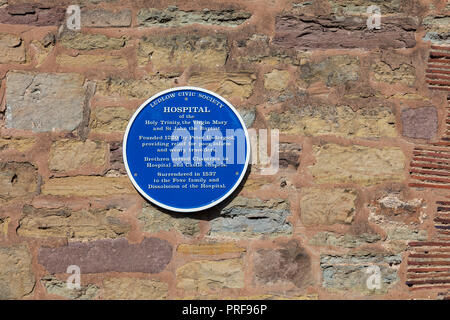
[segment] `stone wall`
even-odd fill
[[[450,77],[450,5],[446,0],[202,0],[198,1],[106,0],[0,0],[0,299],[362,299],[436,299],[445,296],[449,287],[450,143],[447,114]],[[197,214],[179,214],[160,210],[144,200],[129,182],[122,160],[122,138],[129,118],[142,102],[158,91],[187,84],[212,90],[230,100],[244,116],[250,129],[280,129],[280,168],[275,175],[262,175],[255,165],[236,194],[218,207]],[[81,5],[82,31],[69,31],[65,25],[66,7],[75,4]],[[368,30],[366,9],[371,5],[379,5],[382,15],[380,29]],[[81,288],[72,291],[66,287],[68,265],[81,267]],[[381,285],[377,289],[366,285],[372,270],[379,270]]]

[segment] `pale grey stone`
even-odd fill
[[[36,132],[61,131],[71,131],[77,128],[83,120],[83,115],[86,93],[86,88],[84,85],[84,79],[81,75],[73,74],[31,73],[29,72],[10,72],[7,74],[6,91],[6,127],[18,129],[29,130]]]

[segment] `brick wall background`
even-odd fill
[[[219,0],[209,1],[85,0],[59,1],[0,0],[0,299],[173,299],[190,298],[339,299],[444,298],[450,285],[450,230],[450,143],[447,113],[450,75],[450,4],[444,0]],[[129,118],[145,99],[161,90],[185,84],[207,88],[229,99],[243,115],[249,128],[275,128],[281,130],[280,170],[273,176],[261,175],[258,166],[253,166],[243,186],[225,204],[200,214],[179,214],[162,211],[147,203],[134,189],[126,176],[122,159],[122,137]],[[82,31],[71,31],[64,27],[66,7],[78,3],[82,9]],[[68,290],[65,283],[69,264],[81,266],[81,290]],[[381,30],[368,31],[366,8],[377,4],[382,11]],[[382,289],[369,290],[366,283],[370,266],[380,267]]]

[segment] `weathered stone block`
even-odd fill
[[[113,68],[120,69],[127,68],[128,64],[127,60],[123,57],[119,56],[105,55],[85,55],[81,54],[74,56],[63,54],[61,54],[56,57],[56,63],[64,67],[85,67],[108,68]]]
[[[131,10],[127,9],[122,10],[118,11],[112,11],[101,9],[84,9],[81,13],[81,25],[85,27],[128,27],[131,25],[132,17]]]
[[[68,289],[66,281],[62,281],[52,276],[44,276],[40,281],[45,288],[48,294],[54,295],[68,299],[75,300],[90,300],[94,299],[97,295],[98,291],[98,287],[94,285],[90,284],[82,286],[78,289],[76,288],[72,289]]]
[[[357,81],[360,76],[360,63],[359,58],[346,55],[342,55],[338,56],[331,56],[318,63],[307,62],[300,67],[300,78],[308,84],[317,81],[324,81],[328,87],[344,84],[350,81]]]
[[[391,137],[397,136],[395,124],[395,116],[391,109],[386,107],[366,108],[362,108],[355,111],[349,106],[306,105],[298,107],[292,107],[283,112],[270,112],[268,119],[272,128],[277,129],[287,134],[297,134],[309,136],[334,135],[345,137],[359,137],[368,138]]]
[[[230,259],[213,261],[203,260],[190,262],[177,269],[176,273],[177,281],[177,288],[187,291],[203,292],[216,291],[227,288],[244,288],[244,278],[243,263],[242,259],[236,258],[238,259]]]
[[[343,17],[342,19],[307,16],[284,15],[277,17],[275,27],[275,35],[273,43],[282,47],[300,49],[361,49],[410,48],[416,45],[415,32],[418,26],[418,20],[410,17],[387,16],[382,17],[383,23],[383,27],[378,30],[368,30],[366,23],[366,19],[356,19],[352,17]]]
[[[50,6],[37,3],[19,3],[15,4],[10,4],[4,7],[0,8],[0,23],[7,24],[19,24],[41,26],[61,25],[65,17],[66,7],[57,5]]]
[[[264,200],[244,198],[245,197],[237,197],[220,211],[220,216],[211,220],[211,225],[210,236],[227,236],[256,237],[262,235],[267,235],[272,236],[292,233],[292,225],[286,220],[290,213],[290,209],[288,201],[280,199]]]
[[[179,213],[172,213],[158,209],[153,205],[145,203],[141,212],[138,216],[138,220],[142,222],[142,229],[144,232],[155,233],[161,231],[168,231],[175,230],[187,236],[192,236],[196,234],[200,231],[199,222],[192,214],[188,215],[184,215]]]
[[[232,98],[245,99],[250,97],[253,93],[254,81],[256,80],[256,76],[249,72],[224,73],[222,72],[194,72],[189,79],[189,85],[201,87],[211,90],[226,98]]]
[[[104,35],[98,34],[87,34],[79,32],[73,31],[65,31],[60,37],[59,42],[65,47],[73,49],[82,50],[107,49],[112,50],[116,50],[120,49],[125,46],[126,42],[126,38],[111,38]]]
[[[101,298],[107,300],[161,300],[167,298],[168,290],[168,286],[166,283],[154,280],[135,278],[111,278],[103,281],[103,287],[101,291]]]
[[[84,86],[84,78],[76,74],[59,74],[19,72],[9,72],[7,75],[6,90],[6,127],[27,130],[32,130],[36,132],[57,131],[71,131],[77,128],[80,124],[83,118],[83,113],[86,95],[86,89]]]
[[[255,274],[255,279],[257,283],[265,286],[269,284],[274,284],[286,282],[290,282],[299,288],[304,288],[312,284],[313,280],[311,270],[311,258],[301,246],[295,241],[290,241],[281,248],[279,249],[264,249],[258,250],[256,256],[254,264]]]
[[[302,197],[300,202],[301,212],[301,220],[306,226],[317,225],[329,225],[337,223],[343,223],[348,224],[352,222],[356,211],[355,204],[357,196],[355,190],[338,188],[333,189],[311,188],[302,188],[301,193]]]
[[[96,108],[91,111],[90,124],[91,132],[100,133],[107,133],[120,132],[124,133],[130,119],[134,111],[121,107],[107,107],[105,108]]]
[[[410,109],[406,109],[402,111],[401,120],[402,118],[402,132],[403,136],[411,138],[422,139],[432,139],[436,135],[438,127],[438,119],[437,110],[433,107],[420,107],[422,108]]]
[[[101,210],[85,210],[73,211],[66,208],[51,209],[45,208],[35,208],[26,204],[23,208],[23,216],[20,220],[16,233],[20,236],[38,238],[47,238],[51,237],[68,238],[71,240],[86,240],[124,237],[131,228],[120,220],[121,211],[113,208]]]
[[[243,23],[251,17],[251,13],[239,10],[230,9],[214,10],[204,9],[200,11],[188,10],[190,11],[179,10],[176,6],[172,6],[162,10],[151,8],[147,8],[139,10],[137,18],[139,25],[149,27],[153,26],[172,27],[176,27],[193,24],[213,25],[228,26],[232,27],[237,26]]]
[[[35,284],[32,268],[32,258],[26,246],[2,246],[0,248],[0,299],[20,299],[32,292]]]
[[[0,33],[0,64],[13,63],[22,63],[26,61],[25,45],[20,37],[10,34]]]
[[[38,260],[47,270],[50,274],[65,273],[69,265],[75,265],[79,266],[82,273],[129,272],[156,273],[163,271],[172,258],[172,247],[170,243],[165,240],[154,238],[145,238],[141,243],[131,244],[125,239],[105,240],[100,240],[88,242],[73,242],[65,246],[54,248],[41,247],[39,250]]]
[[[205,243],[193,245],[185,244],[180,244],[177,248],[177,252],[193,255],[219,255],[229,253],[239,253],[247,251],[245,248],[240,247],[233,243],[229,242],[230,243]]]
[[[15,198],[20,198],[33,195],[37,192],[38,184],[38,178],[37,169],[32,164],[24,162],[7,162],[9,163],[0,162],[0,203],[11,200]]]
[[[82,197],[85,196],[90,197],[123,194],[133,194],[137,192],[127,177],[111,177],[89,176],[75,176],[77,177],[55,178],[46,181],[42,188],[42,194],[46,195],[65,196],[78,196]]]
[[[160,70],[166,68],[177,68],[182,69],[188,66],[202,66],[200,67],[215,69],[224,65],[226,61],[228,54],[227,40],[226,36],[221,34],[204,36],[183,34],[170,35],[145,37],[139,41],[138,58],[140,64],[144,65],[150,62],[155,70]]]
[[[35,139],[33,138],[17,137],[4,136],[0,137],[0,151],[8,150],[16,150],[20,152],[24,152],[32,148],[35,142]]]
[[[397,255],[386,253],[357,252],[357,253],[342,256],[326,255],[322,255],[320,263],[323,277],[323,286],[332,290],[344,291],[348,290],[357,291],[366,294],[376,293],[377,294],[387,292],[393,284],[398,281],[397,269],[402,260],[401,255]],[[373,269],[368,269],[371,268],[379,268],[379,275],[381,278],[381,289],[375,289],[368,288],[367,282],[374,273]]]
[[[309,171],[313,176],[315,183],[357,183],[363,185],[372,185],[388,181],[404,181],[405,156],[401,149],[396,147],[373,148],[353,145],[347,147],[329,143],[321,146],[314,146],[313,151],[316,161],[313,165],[308,167]]]
[[[49,156],[49,169],[55,172],[70,172],[89,168],[92,172],[101,171],[106,166],[107,160],[107,156],[109,152],[109,147],[107,143],[100,141],[94,141],[90,140],[82,141],[77,141],[64,139],[52,143]]]
[[[355,248],[365,244],[373,243],[382,239],[378,234],[370,233],[363,233],[358,235],[346,234],[339,234],[331,232],[320,232],[314,235],[309,242],[310,245],[319,246],[332,246],[348,248]]]
[[[371,67],[374,73],[374,78],[376,81],[393,84],[398,83],[403,83],[409,86],[412,86],[416,80],[415,69],[414,67],[406,63],[401,63],[397,66],[392,66],[385,62],[381,61],[374,64]]]
[[[288,71],[284,70],[273,70],[273,71],[264,75],[264,86],[267,90],[271,90],[280,91],[286,89],[289,83],[290,76]]]

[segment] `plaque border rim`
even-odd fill
[[[250,155],[251,149],[250,144],[250,140],[247,128],[241,116],[234,106],[225,98],[209,90],[203,88],[192,86],[182,86],[178,87],[175,87],[161,91],[155,94],[142,103],[138,109],[134,113],[128,122],[124,136],[122,145],[123,151],[122,149],[124,164],[128,177],[138,192],[145,198],[152,203],[164,209],[176,212],[188,213],[199,212],[215,206],[229,197],[238,187],[241,183],[247,172],[250,159]],[[211,95],[223,102],[230,108],[237,117],[241,124],[244,130],[247,147],[246,150],[246,158],[244,166],[239,178],[230,190],[220,198],[206,205],[193,208],[183,208],[173,207],[162,203],[152,198],[145,192],[142,189],[136,182],[129,168],[126,152],[127,141],[130,129],[137,116],[147,105],[151,101],[165,94],[176,91],[180,91],[182,90],[197,90]]]

